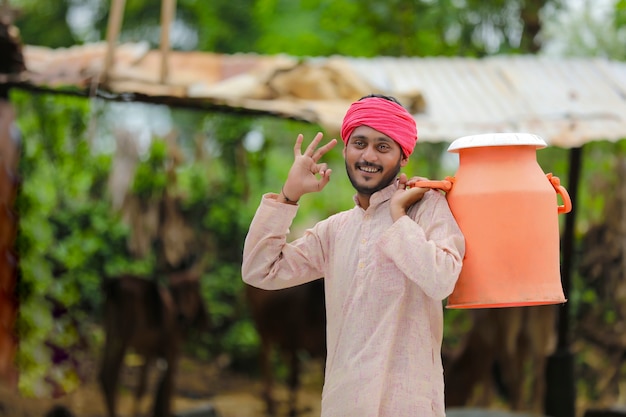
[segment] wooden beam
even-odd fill
[[[105,57],[103,75],[103,81],[106,82],[109,76],[110,71],[113,65],[115,50],[122,24],[123,16],[125,5],[125,0],[112,0],[107,29],[107,34],[106,38],[107,42],[107,49]]]
[[[162,0],[161,17],[161,37],[160,41],[161,59],[161,64],[160,81],[162,84],[166,83],[169,73],[169,60],[168,60],[170,49],[170,39],[171,25],[175,16],[176,0]]]

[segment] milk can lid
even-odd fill
[[[536,135],[528,133],[488,133],[486,134],[480,134],[461,137],[452,142],[448,149],[448,152],[457,152],[462,149],[469,148],[492,146],[503,146],[524,145],[535,146],[537,149],[546,147],[547,143],[540,137]]]

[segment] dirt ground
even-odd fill
[[[261,398],[262,386],[260,378],[228,371],[219,359],[209,363],[185,357],[181,360],[176,382],[176,393],[173,404],[173,412],[176,417],[266,417],[265,406]],[[79,389],[58,399],[42,398],[25,398],[0,385],[0,417],[107,417],[102,396],[96,378],[95,365]],[[299,417],[319,417],[323,376],[321,363],[312,362],[305,364],[302,379],[302,387],[298,395]],[[126,365],[121,372],[120,396],[118,402],[118,417],[150,417],[152,396],[146,395],[140,405],[140,413],[135,416],[132,392],[137,377],[139,361],[131,355],[127,355]],[[466,409],[448,410],[448,417],[527,417],[523,414],[513,414],[503,413],[507,406],[503,405],[495,407],[500,414],[489,414],[483,409],[479,413]],[[288,392],[284,384],[276,383],[275,396],[278,401],[278,417],[288,416],[287,402]],[[50,410],[61,405],[72,414],[49,414]],[[158,375],[155,369],[151,375],[149,389],[153,389]],[[579,412],[586,408],[579,404]]]
[[[261,381],[250,376],[237,374],[220,369],[218,365],[211,363],[204,363],[183,357],[177,377],[173,414],[182,416],[193,411],[214,409],[216,417],[265,417],[265,408],[260,395],[262,387]],[[74,417],[106,417],[104,402],[93,371],[93,377],[88,379],[80,388],[69,394],[57,399],[27,398],[0,387],[0,417],[44,417],[53,408],[61,406],[70,411]],[[319,405],[321,397],[322,376],[316,364],[310,364],[303,376],[302,389],[299,394],[299,408],[301,417],[311,417],[320,415]],[[131,396],[138,367],[128,366],[122,370],[120,396],[118,402],[119,417],[134,417],[134,402]],[[274,393],[278,401],[280,416],[287,416],[286,401],[288,392],[284,385],[278,384]],[[151,398],[147,395],[140,405],[141,416],[150,416]],[[150,379],[153,386],[157,376],[154,370]],[[61,414],[53,417],[70,417]]]

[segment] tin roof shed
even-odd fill
[[[422,92],[426,106],[425,111],[415,116],[424,140],[445,141],[469,134],[489,132],[530,132],[540,135],[552,145],[566,148],[579,146],[589,141],[601,139],[616,140],[626,137],[626,64],[602,59],[554,58],[539,56],[498,56],[483,59],[461,58],[379,58],[349,61],[363,77],[391,92],[401,92],[407,89],[414,89]]]
[[[23,52],[27,70],[19,75],[1,76],[0,83],[64,93],[96,95],[110,99],[156,102],[174,105],[203,107],[220,111],[245,111],[297,119],[319,124],[331,134],[338,134],[344,113],[351,102],[372,92],[394,95],[400,99],[415,116],[421,141],[449,142],[461,136],[490,132],[529,132],[541,136],[551,145],[567,148],[576,147],[593,140],[618,140],[626,137],[626,63],[597,58],[558,58],[543,56],[497,56],[484,58],[440,57],[377,57],[373,58],[321,57],[301,59],[285,55],[265,56],[253,54],[226,55],[201,52],[170,51],[166,79],[159,78],[160,51],[148,49],[145,44],[122,44],[116,48],[110,70],[105,73],[106,44],[99,43],[60,49],[51,49],[26,45]]]

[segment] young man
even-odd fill
[[[444,388],[441,349],[443,330],[443,300],[451,293],[460,272],[465,249],[464,239],[441,192],[411,185],[416,181],[399,172],[407,163],[417,140],[415,119],[392,97],[370,95],[353,103],[344,117],[341,134],[345,146],[343,150],[347,174],[356,192],[354,208],[334,215],[320,222],[291,244],[286,242],[287,233],[298,208],[297,201],[306,193],[321,191],[330,179],[331,171],[320,159],[337,144],[335,138],[321,147],[322,134],[318,133],[302,154],[303,137],[299,134],[294,149],[294,161],[280,194],[265,194],[252,222],[244,246],[242,272],[244,282],[266,289],[281,289],[324,277],[327,314],[327,359],[322,401],[322,417],[417,417],[444,416]]]

